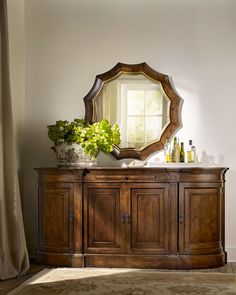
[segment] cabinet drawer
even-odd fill
[[[101,174],[94,171],[89,171],[86,175],[84,179],[84,182],[168,182],[169,178],[168,174],[163,172],[161,173],[156,172],[152,173],[146,173],[138,171],[129,171],[131,170],[126,171],[122,170],[124,171],[120,171],[120,173],[114,173],[113,171],[109,171],[109,172]]]
[[[155,181],[157,178],[157,176],[153,175],[98,175],[93,178],[97,181],[116,181],[121,182],[126,181],[124,182],[137,181]]]

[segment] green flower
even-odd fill
[[[81,145],[83,149],[85,154],[89,155],[93,158],[97,157],[100,151],[101,151],[107,154],[113,151],[113,144],[118,145],[120,144],[120,130],[117,124],[112,125],[105,119],[95,123],[90,124],[81,119],[74,119],[74,122],[62,121],[63,120],[56,121],[56,124],[47,126],[48,130],[48,137],[53,141],[55,146],[57,146],[62,143],[69,143],[67,144],[77,143]]]

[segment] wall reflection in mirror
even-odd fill
[[[170,122],[170,117],[169,113],[170,107],[170,101],[163,89],[161,83],[152,80],[141,74],[129,74],[122,73],[118,77],[104,83],[101,91],[93,101],[94,105],[93,122],[106,118],[111,124],[117,123],[119,125],[121,132],[121,143],[119,146],[122,148],[130,148],[141,149],[150,144],[159,140],[164,130]]]

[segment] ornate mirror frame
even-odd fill
[[[131,64],[117,63],[112,69],[104,73],[97,75],[94,83],[91,89],[88,93],[84,98],[85,108],[85,121],[92,123],[92,119],[94,114],[94,100],[102,90],[104,83],[114,79],[123,73],[138,74],[142,74],[151,80],[155,82],[161,83],[163,89],[170,101],[170,109],[169,111],[170,121],[162,133],[159,140],[148,145],[141,149],[129,148],[121,148],[115,145],[112,153],[116,159],[133,158],[137,159],[144,160],[152,154],[161,150],[164,148],[165,141],[173,136],[173,135],[181,126],[180,109],[182,100],[173,87],[172,87],[169,76],[156,71],[150,67],[145,63],[135,64]]]

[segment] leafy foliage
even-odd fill
[[[81,145],[83,149],[85,154],[89,155],[95,159],[98,155],[100,151],[101,151],[107,154],[113,151],[113,144],[119,145],[120,141],[120,131],[118,125],[116,124],[112,127],[110,123],[105,119],[95,123],[90,124],[81,119],[74,119],[74,122],[62,121],[63,120],[56,121],[56,124],[48,126],[48,134],[49,138],[53,141],[55,146],[57,146],[62,143],[69,143],[67,144],[77,143]]]

